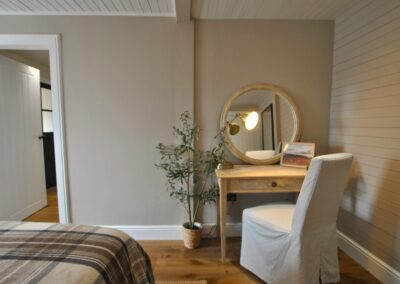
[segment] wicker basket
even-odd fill
[[[202,225],[199,223],[194,223],[196,229],[188,229],[188,223],[184,223],[182,226],[182,231],[184,243],[185,247],[191,249],[197,248],[200,244],[202,229]]]

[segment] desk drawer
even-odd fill
[[[266,178],[268,179],[262,178],[264,179],[233,179],[229,181],[230,183],[228,187],[228,192],[244,193],[249,192],[299,192],[301,188],[304,178]]]

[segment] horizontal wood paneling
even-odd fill
[[[45,15],[49,14],[54,15],[124,15],[147,16],[164,16],[175,17],[174,2],[176,0],[60,0],[56,1],[42,0],[33,1],[17,0],[0,0],[0,15],[17,15],[21,14],[38,15]]]
[[[391,159],[387,159],[380,157],[375,157],[365,154],[361,153],[353,152],[353,154],[357,160],[359,162],[358,163],[372,166],[383,169],[395,171],[400,172],[400,161],[398,160]]]
[[[332,112],[336,112],[350,110],[355,110],[360,111],[358,110],[375,109],[381,109],[382,116],[385,116],[385,111],[383,108],[387,107],[391,107],[399,105],[400,100],[399,98],[400,92],[393,95],[382,97],[369,97],[353,101],[349,101],[342,103],[338,103],[332,106]]]
[[[335,76],[335,81],[332,82],[332,85],[335,90],[341,88],[355,84],[359,83],[363,83],[366,81],[377,79],[389,75],[397,74],[400,65],[400,61],[393,61],[387,64],[370,69],[365,70],[363,66],[357,66],[352,68],[351,72],[344,72],[340,73],[340,76]],[[346,94],[345,92],[340,92],[340,94],[337,94],[338,96]],[[357,72],[359,70],[362,72]]]
[[[391,138],[369,137],[347,136],[345,136],[331,135],[331,140],[334,141],[339,144],[345,144],[362,145],[378,147],[385,147],[391,149],[400,149],[400,139],[395,138]],[[397,120],[400,120],[400,118],[397,118]],[[358,119],[362,121],[364,119]]]
[[[341,232],[345,231],[347,235],[369,251],[374,253],[378,257],[393,267],[398,267],[400,264],[393,249],[397,244],[397,240],[392,237],[392,236],[381,230],[372,224],[343,209],[339,212],[339,219],[342,220],[338,225],[338,228]]]
[[[335,22],[335,33],[330,125],[330,152],[350,152],[354,154],[355,159],[348,188],[344,194],[338,227],[345,234],[396,269],[400,271],[400,125],[400,2],[395,0],[385,1],[372,0],[357,4],[337,18]]]
[[[349,127],[389,127],[396,128],[400,127],[400,119],[397,117],[382,117],[378,118],[365,118],[343,119],[332,119],[331,122],[332,127],[340,127],[345,125]]]
[[[383,87],[373,88],[368,90],[364,90],[359,92],[349,93],[345,93],[340,95],[334,96],[331,97],[331,103],[332,105],[336,103],[347,102],[355,100],[364,100],[370,98],[376,98],[390,96],[399,94],[399,88],[400,84],[399,83],[395,83]]]
[[[361,92],[392,85],[394,84],[398,84],[400,77],[400,72],[398,72],[382,77],[378,77],[375,79],[362,81],[358,82],[354,82],[352,85],[348,84],[344,87],[337,88],[332,90],[332,95],[334,96],[339,95],[343,95],[351,93]],[[392,62],[400,57],[400,52],[399,52],[392,56],[394,57],[387,60],[388,62]],[[370,70],[379,66],[365,66]]]
[[[373,181],[380,177],[369,175],[368,177],[368,173],[363,171],[354,172],[355,176],[353,176],[351,181],[348,187],[348,192],[345,194],[351,194],[352,198],[357,198],[361,200],[365,199],[367,201],[373,203],[375,198],[377,197],[377,193],[374,189],[378,188],[385,191],[385,194],[389,195],[394,198],[397,193],[389,187],[393,185],[398,183],[388,179],[386,180],[382,180],[379,184]],[[383,207],[379,207],[379,203],[376,208],[380,208],[391,212],[396,215],[400,214],[400,204],[399,200],[391,198],[392,199],[385,200],[386,204],[390,204],[390,207],[385,206]],[[356,195],[353,193],[357,193]]]
[[[355,39],[382,25],[382,22],[389,21],[392,19],[393,15],[396,15],[396,10],[400,4],[398,0],[386,0],[384,5],[382,5],[381,1],[373,1],[368,5],[361,9],[357,11],[357,13],[353,14],[345,24],[338,24],[335,33],[335,48]]]
[[[317,19],[330,20],[334,19],[339,15],[353,6],[365,0],[354,0],[350,1],[346,0],[298,0],[294,1],[290,0],[270,1],[248,0],[193,0],[193,7],[192,11],[193,17],[201,19]]]
[[[337,48],[336,51],[337,54],[335,60],[334,65],[337,65],[341,63],[351,59],[356,56],[360,56],[367,52],[373,51],[373,50],[381,48],[386,45],[394,41],[398,37],[398,33],[395,32],[400,23],[400,18],[396,17],[391,21],[390,21],[379,28],[379,37],[375,34],[369,34],[356,40],[351,41],[345,47],[347,48]],[[359,48],[367,44],[369,45],[364,48],[364,53]],[[351,47],[351,51],[347,52],[345,51]]]
[[[378,207],[372,212],[368,209],[372,204],[364,200],[356,198],[346,195],[344,195],[342,205],[342,210],[350,212],[354,215],[368,223],[375,223],[373,226],[385,232],[396,240],[400,238],[400,233],[396,229],[397,224],[396,220],[399,216],[395,214],[388,210]],[[395,247],[391,250],[396,250],[397,248]]]
[[[395,198],[397,193],[389,187],[397,183],[389,181],[385,181],[382,183],[376,183],[376,177],[370,176],[365,178],[361,176],[357,176],[352,178],[351,184],[349,185],[348,190],[345,194],[351,195],[352,198],[357,198],[361,200],[365,200],[364,199],[372,204],[377,196],[376,188],[379,187],[388,197],[388,199],[381,202],[386,206],[382,207],[395,214],[398,214],[400,202]]]
[[[355,14],[360,12],[364,8],[368,6],[369,5],[371,5],[374,0],[365,0],[363,1],[359,1],[353,5],[349,7],[339,15],[338,16],[335,20],[335,32],[343,26],[345,26],[349,25],[349,22]]]
[[[370,146],[360,145],[345,144],[340,142],[335,142],[331,137],[330,140],[330,148],[332,152],[340,152],[345,151],[353,153],[354,152],[360,152],[375,157],[379,157],[383,158],[390,159],[400,160],[400,154],[398,150],[396,149],[390,149],[382,147],[374,147]]]
[[[382,117],[400,117],[399,111],[397,106],[386,106],[388,107],[383,107],[371,108],[355,110],[351,111],[334,112],[333,111],[331,115],[332,119],[343,117],[344,118],[352,118],[350,119],[357,118],[370,118],[377,117],[375,118]]]

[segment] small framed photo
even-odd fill
[[[315,154],[315,143],[298,143],[293,142],[289,143],[285,143],[282,150],[280,165],[285,166],[303,168],[307,168]]]

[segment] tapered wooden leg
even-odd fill
[[[218,180],[219,186],[219,190],[220,194],[219,198],[219,220],[221,244],[221,263],[225,263],[226,251],[226,216],[227,194],[227,181],[224,179],[220,179]]]

